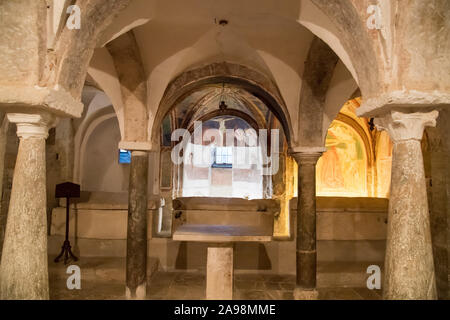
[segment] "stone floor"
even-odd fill
[[[90,270],[87,265],[82,266],[83,270],[89,269],[82,274],[81,290],[68,290],[66,284],[69,275],[65,274],[63,266],[50,265],[50,299],[55,300],[117,300],[124,299],[124,285],[125,281],[122,262],[112,261],[105,266],[90,261]],[[204,273],[178,272],[163,272],[159,271],[154,273],[149,282],[147,292],[147,298],[153,300],[199,300],[205,298],[206,279]],[[234,285],[234,299],[239,300],[288,300],[293,299],[293,292],[295,280],[294,276],[282,276],[251,274],[236,274]],[[320,288],[319,293],[319,298],[325,300],[381,300],[380,292],[361,288]]]
[[[253,274],[236,274],[234,282],[234,299],[239,300],[293,300],[293,290],[295,286],[295,277],[291,276],[284,276]],[[185,273],[175,272],[171,273],[161,272],[157,272],[152,278],[149,284],[148,295],[149,299],[192,300],[205,299],[205,292],[206,280],[204,275],[199,273]],[[381,300],[381,294],[378,290],[373,291],[363,288],[321,288],[319,291],[319,299],[326,300]]]

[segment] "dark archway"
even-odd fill
[[[242,89],[248,92],[263,102],[281,123],[285,132],[288,143],[290,143],[293,132],[289,114],[284,102],[278,89],[270,78],[259,72],[244,66],[223,62],[225,63],[216,63],[203,67],[185,72],[173,80],[168,86],[156,114],[152,129],[152,141],[156,146],[159,132],[159,126],[166,114],[186,97],[203,86],[220,83],[225,84],[229,84]]]

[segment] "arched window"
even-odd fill
[[[231,146],[219,146],[214,148],[214,157],[213,168],[232,168],[233,164],[233,147]]]
[[[184,156],[183,177],[183,197],[213,197],[263,199],[263,183],[262,152],[258,144],[257,131],[245,120],[239,117],[230,115],[214,116],[202,122],[201,132],[198,128],[201,135],[200,141],[196,141],[195,132],[191,137],[191,141],[187,145]]]

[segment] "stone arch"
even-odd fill
[[[380,62],[375,42],[371,39],[364,21],[361,17],[360,12],[365,10],[369,4],[362,9],[354,1],[348,0],[310,0],[306,1],[302,1],[302,6],[306,9],[312,10],[321,17],[320,21],[306,21],[304,17],[300,17],[299,22],[331,47],[336,54],[340,57],[351,73],[360,87],[364,97],[371,97],[377,94],[381,81],[378,67]],[[366,63],[369,61],[373,63]]]
[[[89,64],[98,41],[102,34],[112,23],[116,15],[122,10],[129,5],[131,0],[77,0],[76,5],[80,6],[82,26],[80,30],[70,30],[64,27],[57,44],[53,64],[56,71],[54,75],[55,79],[49,79],[49,82],[62,87],[66,90],[76,99],[80,97]]]
[[[159,133],[159,125],[166,114],[179,102],[185,97],[200,87],[208,84],[219,83],[232,84],[245,90],[261,100],[272,112],[279,120],[283,126],[289,143],[293,134],[289,113],[277,87],[268,77],[261,73],[244,66],[225,62],[223,63],[216,63],[184,72],[172,81],[167,88],[151,126],[151,139],[153,145],[157,145],[157,140]]]
[[[325,105],[326,96],[337,64],[339,59],[333,50],[324,42],[320,39],[316,37],[311,44],[303,75],[303,81],[300,100],[299,125],[299,137],[298,141],[301,147],[317,147],[321,146],[323,114]]]
[[[147,106],[147,86],[143,63],[141,58],[140,51],[133,32],[129,31],[109,43],[107,48],[112,58],[119,82],[121,90],[122,99],[124,106],[124,130],[122,139],[126,141],[134,141],[143,142],[147,141],[147,131],[146,129],[148,121]]]
[[[361,96],[361,93],[357,84],[342,62],[338,62],[335,69],[326,95],[323,112],[322,131],[322,141],[324,141],[326,135],[329,127],[334,119],[336,118],[342,109],[342,107],[348,101]]]
[[[102,48],[96,50],[91,60],[88,70],[88,76],[93,79],[98,86],[100,90],[104,92],[109,99],[114,109],[118,119],[122,140],[125,136],[125,108],[122,95],[121,85],[115,68],[113,59],[106,48]]]

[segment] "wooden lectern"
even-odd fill
[[[70,182],[60,184],[56,185],[55,196],[57,198],[66,198],[66,223],[65,240],[63,244],[61,253],[54,259],[55,263],[59,262],[64,255],[64,264],[66,264],[71,260],[78,261],[78,258],[72,253],[69,238],[69,220],[70,202],[70,198],[80,198],[80,185],[75,184]]]

